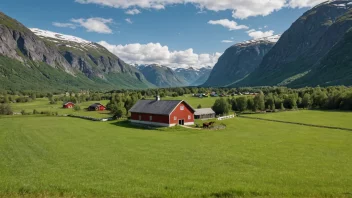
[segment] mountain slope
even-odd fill
[[[151,64],[153,65],[141,65],[136,67],[141,71],[148,81],[158,87],[178,87],[187,86],[188,84],[186,81],[178,76],[175,71],[168,67],[155,64]]]
[[[259,67],[245,79],[234,86],[238,86],[289,85],[298,79],[303,77],[309,73],[312,69],[320,67],[319,61],[333,48],[333,46],[341,40],[348,29],[352,27],[350,20],[344,20],[341,24],[341,18],[351,9],[352,5],[351,1],[336,0],[338,1],[329,1],[315,7],[303,14],[281,37],[277,43],[264,58]],[[309,82],[306,84],[315,84]]]
[[[175,70],[176,73],[179,77],[180,78],[187,82],[188,85],[191,86],[195,86],[202,85],[208,78],[212,69],[211,67],[205,67],[198,69],[192,68],[194,67],[191,67],[187,68],[179,68]]]
[[[319,85],[322,86],[345,85],[352,85],[352,58],[351,54],[352,44],[352,29],[350,29],[344,36],[321,60],[318,66],[314,67],[307,75],[291,83],[290,86],[295,87],[311,86],[315,86]]]
[[[140,72],[132,66],[127,64],[102,46],[98,44],[76,37],[38,29],[31,29],[34,33],[50,45],[55,46],[61,54],[71,66],[72,68],[81,72],[89,78],[99,78],[118,85],[122,87],[133,87],[133,86],[145,88],[151,86]]]
[[[244,78],[258,67],[261,62],[263,58],[275,44],[280,37],[279,35],[269,37],[245,42],[236,44],[227,49],[223,55],[219,59],[217,63],[214,67],[208,79],[203,86],[215,86],[219,87],[223,86],[227,86],[236,82]]]
[[[56,39],[44,36],[49,32],[36,29],[35,33],[41,32],[40,38],[27,28],[17,21],[0,12],[0,89],[11,89],[15,90],[24,89],[43,90],[44,87],[47,91],[73,89],[88,89],[105,90],[123,88],[146,88],[152,86],[139,71],[125,63],[117,57],[109,52],[104,48],[96,44],[89,42],[91,46],[75,41],[65,39],[73,36],[66,36],[56,33],[51,34],[64,36],[64,39]]]

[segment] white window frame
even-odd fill
[[[153,120],[153,116],[152,116],[149,117],[151,122]]]
[[[177,116],[174,116],[174,121],[177,121]]]
[[[184,109],[184,105],[181,105],[180,108],[181,111],[185,110]]]
[[[188,115],[188,120],[191,120],[191,115]]]

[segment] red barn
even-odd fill
[[[103,105],[99,103],[94,103],[96,104],[93,104],[90,106],[88,108],[89,111],[102,111],[106,110],[106,107]]]
[[[169,127],[177,125],[194,125],[194,114],[195,110],[186,102],[182,100],[161,100],[158,96],[155,100],[141,100],[136,103],[129,111],[131,114],[131,122],[133,123],[150,125],[157,126]]]
[[[71,102],[68,102],[63,104],[63,108],[70,109],[72,109],[75,105],[75,104]]]

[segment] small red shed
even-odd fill
[[[102,111],[106,110],[106,107],[103,105],[99,103],[94,103],[96,104],[93,104],[90,106],[88,108],[89,111]]]
[[[154,100],[141,100],[136,103],[129,111],[131,114],[131,122],[133,123],[151,125],[156,126],[169,127],[177,125],[194,125],[194,114],[195,110],[186,102],[182,100],[160,100],[160,97],[158,97]]]
[[[71,109],[76,105],[72,102],[68,102],[63,104],[63,108],[70,109]]]

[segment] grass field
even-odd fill
[[[50,104],[48,99],[46,98],[39,98],[34,101],[26,103],[17,103],[11,104],[11,106],[14,112],[22,112],[20,111],[24,110],[27,112],[33,112],[34,109],[40,112],[43,111],[58,112],[60,115],[65,114],[69,114],[85,116],[89,116],[97,118],[103,118],[110,117],[109,111],[98,112],[94,111],[86,111],[85,108],[87,108],[91,105],[97,102],[101,103],[105,105],[109,102],[108,100],[98,101],[93,101],[85,102],[78,104],[81,108],[81,111],[75,111],[72,109],[66,109],[62,108],[62,102],[58,102],[57,104]]]
[[[340,127],[352,129],[352,112],[344,112],[322,111],[315,111],[306,110],[302,110],[298,111],[291,111],[276,113],[259,114],[255,114],[245,115],[254,117],[284,121],[297,122],[307,124],[312,124],[325,126],[336,127]]]
[[[179,128],[156,130],[147,130],[134,128],[124,122],[94,122],[73,118],[55,117],[20,116],[16,117],[0,117],[0,196],[9,197],[35,197],[39,196],[46,197],[54,196],[59,197],[254,197],[352,197],[352,133],[338,130],[325,129],[255,120],[237,118],[223,121],[228,126],[226,130],[216,131],[202,131]]]

